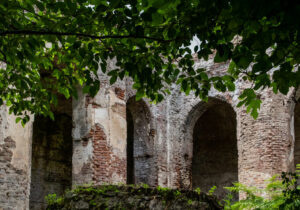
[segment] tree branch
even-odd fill
[[[146,39],[161,42],[167,43],[175,41],[180,39],[178,39],[166,40],[158,38],[152,37],[143,36],[129,35],[111,35],[101,36],[86,34],[82,33],[66,32],[43,31],[42,31],[22,30],[11,30],[7,31],[4,31],[0,32],[0,36],[13,35],[46,35],[65,36],[70,36],[85,37],[93,39],[97,39],[101,40],[106,39],[124,39],[129,38],[142,39]]]

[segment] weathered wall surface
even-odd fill
[[[8,115],[8,110],[5,106],[1,106],[0,109],[0,208],[7,210],[14,210],[18,209],[19,210],[28,209],[29,205],[30,172],[31,152],[31,144],[32,126],[32,122],[28,122],[24,128],[19,124],[15,124],[15,117],[12,115]]]
[[[103,91],[103,97],[96,97],[94,100],[97,105],[94,109],[94,123],[93,128],[90,133],[93,141],[93,180],[95,184],[108,183],[126,183],[126,107],[122,92],[126,90],[120,88],[110,87],[106,81],[102,81],[102,89],[100,95]]]
[[[83,94],[79,96],[79,100],[73,103],[73,118],[75,123],[73,131],[74,146],[73,149],[73,185],[91,183],[95,184],[108,183],[126,183],[126,113],[125,90],[125,83],[119,82],[114,86],[110,86],[108,78],[101,74],[101,85],[100,90],[94,98]]]
[[[152,118],[151,114],[147,105],[143,100],[139,101],[135,101],[135,97],[131,97],[127,102],[127,125],[129,125],[127,132],[127,170],[131,170],[131,173],[128,172],[127,178],[134,184],[145,183],[151,186],[157,185],[157,167],[156,156],[154,148],[154,139],[155,131],[151,123]],[[132,159],[130,161],[131,155]]]
[[[254,120],[246,111],[244,107],[237,108],[238,98],[241,92],[250,85],[240,80],[236,82],[237,89],[233,92],[219,93],[212,89],[209,94],[211,98],[215,98],[224,101],[231,105],[235,112],[237,125],[236,129],[238,168],[238,181],[251,186],[263,187],[265,184],[264,180],[281,171],[291,170],[291,166],[294,156],[292,145],[293,140],[292,131],[293,123],[290,122],[293,115],[291,93],[286,96],[279,94],[275,95],[270,89],[261,91],[260,96],[263,101],[258,119]],[[193,187],[192,183],[193,149],[193,130],[196,122],[202,115],[205,111],[207,105],[192,95],[187,96],[179,92],[177,87],[173,87],[172,94],[166,99],[168,114],[167,113],[168,129],[168,145],[167,153],[172,161],[168,163],[168,180],[168,187],[176,187],[189,188]],[[214,74],[221,73],[227,69],[228,65],[224,64],[215,65],[209,62],[205,63],[199,62],[197,66],[207,66]]]
[[[266,90],[261,93],[261,98],[263,102],[258,119],[254,120],[246,113],[244,109],[240,108],[237,113],[238,119],[238,133],[239,167],[239,181],[246,184],[261,187],[265,185],[264,180],[269,178],[273,175],[282,171],[290,170],[293,156],[292,149],[292,138],[290,124],[292,114],[289,107],[291,103],[287,97],[280,94],[276,95],[270,90]]]
[[[204,139],[211,138],[214,130],[214,121],[210,122],[211,126],[207,131],[205,122],[212,118],[222,118],[213,115],[202,124],[197,122],[209,109],[209,104],[205,103],[192,94],[188,96],[180,92],[177,85],[170,86],[171,92],[162,103],[155,105],[145,101],[150,116],[149,120],[144,118],[138,107],[130,110],[133,120],[133,127],[141,127],[133,132],[133,137],[136,142],[136,154],[132,157],[136,159],[135,169],[142,169],[138,179],[151,185],[158,185],[176,188],[190,189],[195,187],[195,174],[208,173],[214,173],[215,179],[227,179],[222,175],[213,170],[220,156],[210,156],[204,166],[202,155],[207,156],[207,149],[215,146],[216,152],[228,146],[224,144],[227,135],[220,135],[223,131],[218,132],[218,142],[208,147],[197,147]],[[232,141],[225,153],[229,155],[228,151],[232,149],[231,159],[238,163],[233,168],[237,168],[238,181],[248,185],[261,187],[265,185],[264,180],[279,172],[293,169],[298,157],[299,115],[294,103],[292,89],[286,97],[280,94],[275,95],[271,90],[264,90],[260,92],[260,96],[263,101],[258,119],[254,120],[246,111],[244,107],[237,108],[238,97],[244,89],[250,85],[239,79],[236,83],[236,91],[220,93],[212,89],[209,94],[211,101],[222,101],[232,108],[235,117],[228,119],[225,115],[221,122],[228,123],[232,120],[236,120],[235,137],[236,141],[234,145],[233,132],[229,134]],[[127,183],[127,137],[126,104],[135,94],[130,79],[119,81],[111,86],[107,77],[99,73],[101,80],[101,88],[98,94],[93,98],[79,92],[79,99],[73,101],[73,128],[72,132],[73,144],[72,171],[72,186],[80,184]],[[27,209],[29,205],[29,194],[30,178],[32,122],[28,123],[25,128],[15,124],[14,117],[7,114],[7,109],[1,106],[0,141],[0,207],[16,209]],[[213,64],[212,59],[206,62],[197,61],[196,67],[206,67],[211,74],[221,74],[228,69],[228,64]],[[224,158],[222,164],[231,164],[228,158]],[[113,62],[111,62],[109,68],[114,69]],[[224,132],[233,128],[222,128]],[[137,119],[141,119],[144,123],[139,123]],[[220,125],[216,124],[216,131]],[[219,184],[212,179],[212,183]],[[221,110],[222,105],[216,112]],[[204,185],[204,189],[209,187]]]
[[[92,178],[93,174],[92,163],[93,147],[92,142],[89,136],[89,133],[94,122],[93,111],[92,105],[88,107],[87,101],[85,96],[79,88],[78,93],[79,93],[78,100],[73,100],[72,107],[73,105],[73,129],[72,133],[73,141],[73,146],[72,169],[72,181],[73,185],[77,185],[89,183],[92,183]]]

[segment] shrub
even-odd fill
[[[260,189],[253,187],[248,187],[242,184],[238,183],[234,183],[234,187],[225,187],[231,192],[246,193],[246,198],[242,200],[233,203],[231,194],[228,195],[227,199],[225,199],[225,209],[233,209],[231,210],[240,209],[255,209],[259,210],[280,209],[300,209],[300,187],[296,181],[299,181],[300,175],[299,176],[300,165],[297,165],[297,169],[295,173],[290,173],[284,172],[280,175],[276,175],[269,180],[267,185],[264,189]]]

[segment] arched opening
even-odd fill
[[[295,105],[294,114],[294,124],[295,136],[294,153],[294,165],[296,168],[296,164],[300,164],[300,103],[298,103]]]
[[[143,100],[137,101],[136,102],[135,97],[131,97],[128,101],[126,105],[127,134],[127,184],[135,184],[144,183],[153,186],[156,184],[156,166],[153,154],[154,154],[153,136],[151,136],[151,117],[150,112],[146,104]]]
[[[55,193],[57,195],[62,195],[66,189],[70,189],[72,182],[72,104],[71,100],[59,100],[58,108],[54,112],[55,121],[54,121],[47,117],[40,116],[36,116],[33,126],[32,149],[31,179],[30,198],[30,209],[46,209],[45,196],[51,193]]]
[[[192,170],[192,184],[193,188],[199,187],[203,192],[207,192],[214,186],[218,187],[216,188],[215,195],[219,197],[224,197],[227,192],[223,187],[232,185],[232,183],[238,181],[238,157],[236,131],[236,114],[230,105],[224,102],[215,99],[210,101],[209,101],[203,113],[196,122],[193,131],[193,147]]]

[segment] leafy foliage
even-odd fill
[[[218,187],[215,186],[211,187],[211,188],[208,192],[207,194],[209,195],[213,195],[215,191],[217,188]]]
[[[55,194],[50,194],[46,196],[45,195],[45,199],[48,205],[50,205],[61,204],[63,200],[63,198],[61,197],[59,197]]]
[[[239,183],[235,183],[233,187],[225,187],[232,192],[237,192],[241,193],[246,194],[246,199],[241,200],[232,204],[230,200],[231,196],[229,194],[229,199],[225,200],[225,209],[255,209],[259,210],[280,209],[300,209],[300,187],[297,182],[298,179],[298,182],[300,177],[299,173],[300,165],[298,165],[296,173],[282,173],[281,177],[277,176],[272,177],[267,185],[265,189],[260,189],[253,187],[248,187],[244,185]]]
[[[260,103],[255,91],[271,86],[275,92],[287,93],[290,87],[298,87],[300,82],[300,74],[297,68],[300,60],[298,15],[300,11],[300,5],[297,1],[287,0],[253,0],[249,1],[231,0],[176,0],[172,1],[162,0],[68,0],[61,1],[53,0],[0,0],[0,59],[1,63],[0,76],[0,103],[6,103],[10,108],[10,112],[21,117],[17,119],[24,124],[28,121],[30,112],[52,116],[51,105],[57,105],[57,94],[63,94],[66,98],[77,97],[77,87],[82,85],[84,92],[94,96],[100,87],[97,71],[100,67],[102,72],[106,72],[108,59],[116,59],[117,68],[109,72],[111,84],[127,76],[133,78],[138,98],[146,96],[155,101],[161,101],[165,94],[169,94],[168,85],[177,82],[186,93],[194,91],[196,95],[205,100],[209,90],[213,87],[222,92],[235,90],[235,81],[240,76],[253,83],[253,87],[245,90],[241,97],[241,105],[248,105],[248,110],[256,118]],[[189,48],[190,41],[195,35],[201,40],[201,45],[194,48],[199,59],[208,59],[209,55],[215,52],[214,62],[231,61],[227,76],[209,76],[204,69],[194,69],[193,51]]]

